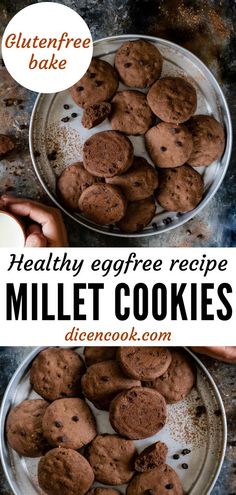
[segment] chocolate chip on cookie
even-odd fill
[[[125,42],[118,50],[115,57],[115,66],[119,74],[121,81],[128,86],[131,87],[143,88],[148,87],[156,81],[160,77],[162,69],[163,61],[162,56],[158,49],[153,44],[143,40],[136,40],[134,41]]]
[[[125,439],[117,435],[100,435],[96,437],[88,448],[87,453],[87,458],[95,474],[95,479],[101,483],[112,485],[120,485],[129,482],[134,473],[134,463],[136,455],[136,451],[133,441]]]
[[[165,77],[154,83],[150,89],[147,96],[148,104],[155,115],[165,122],[174,123],[178,124],[187,121],[195,112],[197,104],[197,96],[195,88],[185,79],[181,77]]]
[[[142,387],[135,387],[133,388],[122,392],[114,398],[110,405],[109,414],[110,421],[112,426],[116,432],[123,436],[133,440],[138,439],[146,438],[155,434],[162,429],[166,421],[166,403],[164,398],[155,390]]]
[[[83,150],[84,166],[92,175],[99,177],[113,177],[114,175],[118,175],[125,172],[132,165],[133,159],[133,146],[130,140],[125,136],[115,131],[104,131],[95,134],[88,139],[84,144]]]
[[[48,450],[49,446],[43,435],[42,423],[42,419],[49,405],[44,399],[36,399],[34,400],[26,400],[13,408],[10,412],[7,419],[6,428],[7,440],[12,448],[21,455],[28,457],[39,457]]]
[[[30,372],[30,383],[35,391],[44,398],[50,401],[63,397],[75,397],[79,395],[81,390],[81,377],[85,371],[85,366],[83,361],[79,355],[74,351],[69,349],[55,348],[47,348],[39,353],[33,362]]]
[[[120,391],[141,385],[140,381],[131,379],[124,375],[118,365],[115,361],[110,360],[110,361],[101,362],[93,365],[88,368],[86,373],[83,378],[82,383],[83,392],[88,399],[98,408],[108,410],[111,401]]]
[[[159,467],[148,472],[143,473],[135,475],[129,484],[127,490],[126,494],[129,495],[170,495],[182,495],[184,494],[180,479],[175,471],[168,465],[164,464]]]
[[[116,70],[107,62],[98,58],[93,58],[89,67],[86,73],[71,89],[72,97],[76,104],[83,107],[107,101],[112,98],[116,91],[118,86],[118,78]]]
[[[180,166],[187,162],[193,149],[193,142],[191,133],[188,131],[187,127],[181,124],[180,125],[176,125],[164,122],[161,122],[146,133],[145,138],[145,142],[147,150],[152,160],[157,167],[165,168],[176,167]]]
[[[158,185],[158,178],[157,171],[142,157],[135,157],[132,165],[127,172],[121,175],[106,179],[106,182],[120,187],[129,202],[142,200],[147,198],[151,196]]]
[[[38,479],[40,488],[48,495],[85,495],[91,487],[94,480],[94,475],[91,467],[87,460],[80,454],[73,449],[56,448],[47,453],[44,457],[41,458],[38,467]]]
[[[112,107],[111,117],[110,117],[112,129],[126,134],[135,135],[140,135],[145,133],[149,129],[152,124],[153,119],[153,115],[148,105],[146,95],[142,92],[131,90],[117,92],[113,98],[111,103]]]
[[[65,399],[59,399],[53,402],[48,408],[43,418],[43,432],[50,445],[57,447],[71,448],[76,450],[91,442],[96,435],[96,422],[92,413],[89,407],[84,400],[77,398],[67,398]]]
[[[166,372],[170,365],[171,361],[171,353],[167,348],[163,347],[140,347],[120,347],[118,351],[117,356],[118,362],[121,368],[125,375],[129,377],[143,381],[147,381],[158,377],[162,375]]]
[[[211,116],[205,115],[195,115],[186,124],[193,138],[193,149],[191,154],[187,161],[192,166],[208,166],[214,161],[220,159],[224,151],[225,145],[225,135],[223,126]]]
[[[167,211],[174,211],[185,212],[190,211],[196,207],[201,200],[204,192],[204,184],[202,176],[198,172],[188,165],[182,165],[184,166],[173,168],[161,169],[159,173],[159,185],[156,194],[156,198],[159,204]]]

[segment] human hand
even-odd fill
[[[232,346],[232,347],[228,346],[222,347],[224,346],[220,347],[192,347],[192,351],[193,350],[198,353],[203,354],[204,354],[218,360],[229,363],[234,364],[236,364],[236,346]]]
[[[26,247],[64,247],[68,246],[68,239],[63,219],[60,211],[56,208],[50,207],[29,199],[17,198],[10,195],[2,195],[0,199],[0,205],[14,215],[21,217],[27,217],[32,220],[32,224],[28,228],[26,232]]]

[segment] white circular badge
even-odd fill
[[[93,47],[91,33],[85,21],[73,10],[61,4],[50,2],[43,2],[28,6],[15,15],[7,26],[2,39],[2,55],[7,69],[13,78],[20,84],[30,90],[45,93],[52,93],[64,90],[76,83],[87,71],[92,57]]]

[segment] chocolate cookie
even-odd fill
[[[109,115],[111,111],[111,104],[107,102],[103,102],[99,103],[96,103],[92,105],[88,106],[85,107],[83,114],[82,121],[82,125],[86,128],[90,129],[98,125],[104,121]]]
[[[112,224],[117,222],[125,216],[127,206],[127,202],[125,197],[120,189],[109,184],[95,184],[84,190],[79,200],[79,208],[90,220],[100,225]]]
[[[134,157],[133,165],[130,167],[128,171],[121,175],[106,179],[106,182],[114,185],[119,186],[129,202],[142,200],[147,198],[151,196],[158,185],[158,176],[156,170],[142,157]]]
[[[131,87],[143,88],[148,87],[156,81],[160,77],[162,69],[163,61],[161,53],[159,51],[153,44],[143,40],[136,40],[134,41],[125,42],[118,50],[115,57],[115,66],[119,74],[121,81],[128,86]]]
[[[114,489],[108,488],[96,488],[91,490],[86,494],[89,495],[120,495],[122,494],[118,491]]]
[[[31,457],[40,457],[48,448],[48,444],[43,436],[42,425],[42,419],[49,404],[44,400],[40,399],[34,400],[26,400],[12,409],[9,414],[7,419],[6,428],[7,439],[10,446],[22,456]]]
[[[111,424],[115,431],[121,435],[130,439],[139,439],[146,438],[155,434],[162,429],[166,421],[166,403],[164,398],[155,390],[142,387],[136,387],[122,392],[114,398],[110,405],[109,416]]]
[[[223,126],[211,116],[205,115],[195,115],[187,123],[188,128],[192,135],[193,141],[193,149],[191,154],[187,161],[191,165],[195,167],[198,166],[208,166],[214,161],[220,159],[224,151],[225,145],[225,135]]]
[[[30,383],[35,391],[44,398],[50,401],[63,397],[75,397],[79,395],[81,390],[81,377],[85,371],[85,367],[82,358],[74,351],[69,349],[55,348],[47,348],[39,353],[33,362],[30,372]]]
[[[156,207],[155,202],[153,197],[150,197],[140,201],[134,201],[128,204],[127,210],[125,216],[117,224],[119,228],[122,232],[129,233],[134,233],[143,229],[150,223],[153,218],[155,214]]]
[[[87,460],[80,454],[72,449],[56,448],[47,453],[45,456],[40,459],[38,470],[38,479],[40,488],[48,495],[85,495],[92,485],[94,479],[94,475],[91,467]]]
[[[130,482],[125,495],[182,495],[184,494],[180,479],[175,471],[169,466],[164,464],[157,468],[151,471],[136,475]]]
[[[166,401],[169,403],[174,403],[184,399],[189,393],[193,387],[195,382],[195,373],[188,360],[183,353],[176,350],[171,352],[172,358],[171,364],[165,373],[161,376],[149,384],[165,397]]]
[[[127,90],[125,91],[121,91],[116,93],[112,100],[111,125],[113,130],[122,132],[126,134],[137,135],[144,134],[149,129],[152,124],[153,119],[151,110],[147,103],[147,99],[145,94],[138,91],[133,91]]]
[[[147,472],[153,470],[161,465],[166,463],[166,459],[168,451],[168,449],[165,443],[159,441],[144,449],[138,456],[135,461],[135,470],[139,472]]]
[[[71,448],[76,450],[88,444],[96,435],[96,423],[93,415],[90,409],[84,400],[77,398],[67,398],[65,399],[59,399],[55,401],[48,407],[43,419],[43,432],[50,445],[57,447]]]
[[[120,392],[127,389],[141,385],[140,381],[129,379],[124,375],[115,361],[110,360],[98,363],[91,366],[88,369],[82,380],[82,386],[85,396],[99,409],[108,410],[111,400]]]
[[[115,93],[118,87],[118,77],[115,69],[107,62],[101,59],[93,58],[88,70],[81,80],[76,83],[71,89],[72,98],[77,105],[84,107],[110,100]]]
[[[117,350],[117,347],[102,347],[98,346],[100,347],[85,347],[84,350],[84,354],[86,365],[89,366],[104,361],[115,359]]]
[[[129,377],[143,381],[148,381],[163,375],[166,371],[170,365],[171,361],[171,353],[167,348],[163,347],[138,347],[120,347],[118,351],[117,356],[118,362],[121,368],[125,375]]]
[[[0,134],[0,160],[8,156],[15,148],[15,144],[12,138],[9,136],[2,134]]]
[[[182,167],[167,169],[162,169],[159,174],[159,186],[156,192],[156,199],[163,208],[168,211],[176,211],[185,212],[190,211],[196,207],[202,198],[204,190],[204,183],[201,175],[191,167],[187,165],[180,166]]]
[[[162,121],[178,124],[187,121],[195,112],[197,104],[197,96],[195,88],[186,79],[179,77],[165,77],[154,83],[150,89],[147,96],[148,103],[153,113],[159,117]]]
[[[105,131],[94,134],[86,141],[83,148],[84,166],[91,174],[100,177],[113,177],[114,175],[118,175],[125,172],[131,166],[133,159],[133,146],[130,140],[126,136],[114,131]]]
[[[134,473],[134,462],[136,455],[136,450],[134,444],[131,440],[127,440],[117,435],[100,435],[96,437],[88,448],[87,454],[87,458],[94,472],[95,478],[99,482],[110,485],[120,485],[129,482]]]
[[[57,191],[58,195],[66,207],[71,210],[78,210],[78,205],[79,199],[83,191],[88,187],[97,182],[97,179],[88,172],[84,167],[82,162],[78,162],[73,164],[69,166],[64,170],[60,176],[57,181]]]
[[[183,165],[189,158],[193,149],[193,141],[190,133],[185,125],[177,125],[161,122],[146,133],[145,138],[145,142],[148,153],[156,166],[163,168],[177,167]]]

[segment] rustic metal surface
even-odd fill
[[[198,55],[212,71],[218,80],[227,98],[231,110],[235,135],[236,123],[236,87],[234,83],[236,75],[235,55],[236,51],[236,0],[223,1],[187,0],[100,0],[65,0],[60,2],[77,10],[89,24],[94,39],[124,33],[137,33],[163,37],[171,40],[184,46]],[[224,246],[236,245],[236,208],[235,204],[236,188],[236,154],[235,143],[230,166],[223,184],[213,199],[200,214],[183,226],[168,233],[155,236],[148,239],[123,239],[109,238],[101,234],[96,234],[83,227],[76,225],[70,218],[65,218],[72,246]],[[32,108],[36,95],[18,86],[9,76],[4,68],[0,66],[0,120],[1,132],[9,132],[17,137],[19,147],[15,157],[2,161],[0,166],[4,168],[3,180],[0,185],[0,192],[10,190],[19,195],[26,195],[47,202],[49,201],[35,177],[28,151],[28,125]],[[13,14],[32,2],[21,0],[16,1],[0,0],[0,32]],[[6,106],[6,98],[24,100],[19,104],[16,100],[12,106]]]

